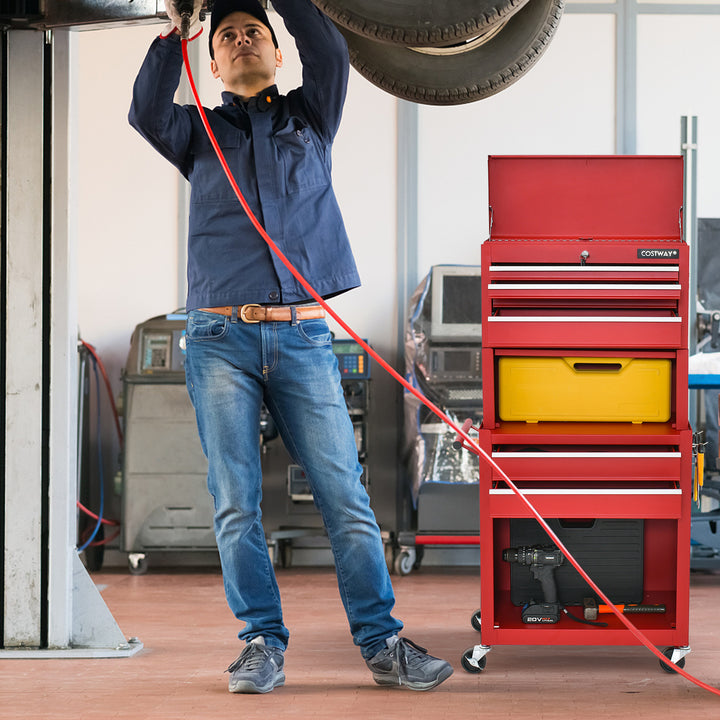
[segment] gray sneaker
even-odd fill
[[[372,671],[374,681],[380,685],[401,685],[413,690],[428,690],[435,687],[452,675],[453,669],[449,662],[428,655],[426,649],[419,646],[407,639],[394,636],[386,640],[387,647],[365,662]]]
[[[268,693],[276,687],[284,685],[285,677],[283,670],[284,660],[283,651],[277,648],[264,645],[264,637],[258,636],[248,643],[238,658],[225,671],[231,673],[229,681],[229,691],[233,693]]]

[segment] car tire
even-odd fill
[[[376,86],[401,99],[429,105],[458,105],[472,102],[492,96],[514,83],[532,67],[546,50],[556,31],[562,15],[564,0],[531,0],[507,20],[476,37],[457,44],[441,47],[405,47],[379,42],[356,34],[338,25],[347,42],[351,64],[360,74]]]
[[[508,18],[526,4],[527,0],[438,0],[429,3],[416,0],[396,0],[390,3],[385,0],[313,0],[316,6],[339,25],[356,34],[381,42],[409,46],[432,46],[448,44],[481,34]]]

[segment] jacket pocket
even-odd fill
[[[285,181],[285,190],[287,194],[294,194],[309,189],[327,186],[330,182],[330,174],[325,162],[324,151],[316,136],[311,129],[294,119],[274,134],[277,151],[283,168],[283,177]]]

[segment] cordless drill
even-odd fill
[[[177,12],[181,19],[181,24],[180,31],[182,39],[188,39],[189,30],[195,7],[194,0],[175,0],[175,7]],[[206,19],[206,12],[212,12],[214,0],[205,0],[204,6],[200,8],[199,17],[199,21],[202,22]]]
[[[554,575],[556,568],[563,564],[564,557],[561,551],[553,546],[516,547],[503,550],[502,556],[504,561],[528,566],[533,577],[540,582],[543,593],[543,602],[539,603],[532,599],[522,608],[521,618],[523,623],[532,624],[554,624],[558,622],[561,606],[558,600],[557,588]]]
[[[181,37],[187,40],[190,23],[194,10],[194,0],[176,0],[176,9],[181,18]]]

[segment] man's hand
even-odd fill
[[[203,28],[199,18],[200,13],[202,8],[203,0],[164,0],[165,6],[169,21],[161,33],[161,37],[166,37],[176,31],[180,34],[183,27],[183,19],[182,14],[189,12],[191,13],[187,29],[187,40],[193,40],[201,33]]]

